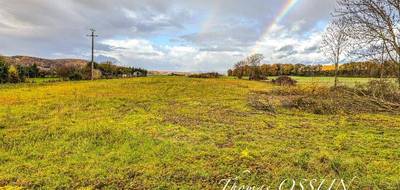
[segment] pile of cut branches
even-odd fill
[[[297,83],[297,81],[288,76],[280,76],[276,79],[272,80],[272,83],[277,85],[284,86],[295,86]]]
[[[344,87],[330,88],[316,85],[289,87],[280,87],[268,92],[253,92],[251,96],[252,102],[257,102],[257,108],[269,108],[265,110],[277,110],[270,107],[273,105],[288,108],[293,108],[317,114],[359,113],[376,113],[381,112],[400,113],[400,92],[397,86],[389,81],[381,80],[372,80],[369,83],[352,87]],[[263,101],[269,104],[265,106],[260,105]],[[271,104],[271,102],[279,102],[277,103]]]

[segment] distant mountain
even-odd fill
[[[68,65],[68,66],[72,65],[77,66],[85,66],[88,62],[88,61],[80,59],[47,59],[34,57],[26,56],[13,56],[7,57],[8,56],[4,57],[8,63],[15,65],[31,66],[31,65],[35,64],[42,70],[50,70],[58,66],[64,66]]]

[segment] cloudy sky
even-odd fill
[[[7,55],[26,55],[49,58],[90,58],[90,39],[86,36],[91,28],[95,28],[99,36],[96,40],[96,61],[111,60],[119,64],[140,67],[152,70],[179,71],[214,71],[223,72],[230,68],[234,63],[252,53],[262,53],[266,57],[264,63],[324,63],[325,59],[320,53],[318,47],[321,35],[330,18],[330,13],[334,10],[335,0],[111,0],[0,0],[0,54]]]

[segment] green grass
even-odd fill
[[[39,83],[44,83],[53,82],[60,81],[60,78],[57,78],[52,77],[48,78],[33,78],[27,79],[28,82]]]
[[[111,189],[124,188],[141,189],[223,189],[222,185],[217,183],[223,179],[240,175],[246,170],[252,172],[241,179],[241,183],[260,186],[266,184],[271,185],[271,189],[275,189],[283,179],[324,178],[332,180],[342,178],[348,180],[356,176],[355,189],[395,189],[400,187],[400,119],[399,115],[379,114],[337,115],[316,115],[293,110],[281,109],[277,115],[270,115],[252,109],[248,104],[248,97],[251,90],[267,91],[275,87],[267,83],[228,79],[192,79],[184,77],[149,77],[130,79],[9,85],[0,87],[0,186],[14,187],[56,189],[100,188]]]

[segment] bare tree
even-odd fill
[[[256,67],[260,66],[261,62],[264,58],[265,57],[261,54],[254,54],[246,58],[246,64],[252,67]]]
[[[338,78],[339,64],[341,60],[343,54],[349,49],[350,45],[349,36],[348,38],[347,32],[349,28],[347,24],[347,23],[340,19],[339,19],[332,21],[327,28],[323,36],[322,44],[321,49],[325,55],[326,56],[335,64],[335,79],[334,86],[337,87],[338,82]]]
[[[261,54],[253,54],[243,60],[240,61],[235,64],[234,68],[236,76],[241,80],[245,73],[245,70],[249,75],[250,73],[249,79],[252,80],[259,80],[263,77],[261,77],[261,72],[260,68],[261,62],[264,58],[265,57]]]
[[[246,63],[250,68],[250,74],[249,79],[252,80],[262,80],[261,72],[260,68],[261,62],[264,58],[265,57],[261,54],[254,54],[248,57],[247,57],[245,61]]]
[[[388,59],[388,55],[385,50],[385,45],[383,42],[377,45],[374,45],[370,47],[369,52],[371,52],[370,55],[373,59],[374,61],[380,65],[380,72],[379,70],[380,79],[383,79],[384,77],[384,69],[385,63]]]
[[[338,8],[336,11],[337,14],[345,19],[347,23],[352,26],[350,31],[352,38],[363,44],[382,42],[382,47],[384,47],[386,55],[388,56],[390,60],[398,64],[399,68],[398,78],[400,88],[400,64],[398,58],[400,55],[400,46],[399,42],[400,28],[400,0],[338,0]]]

